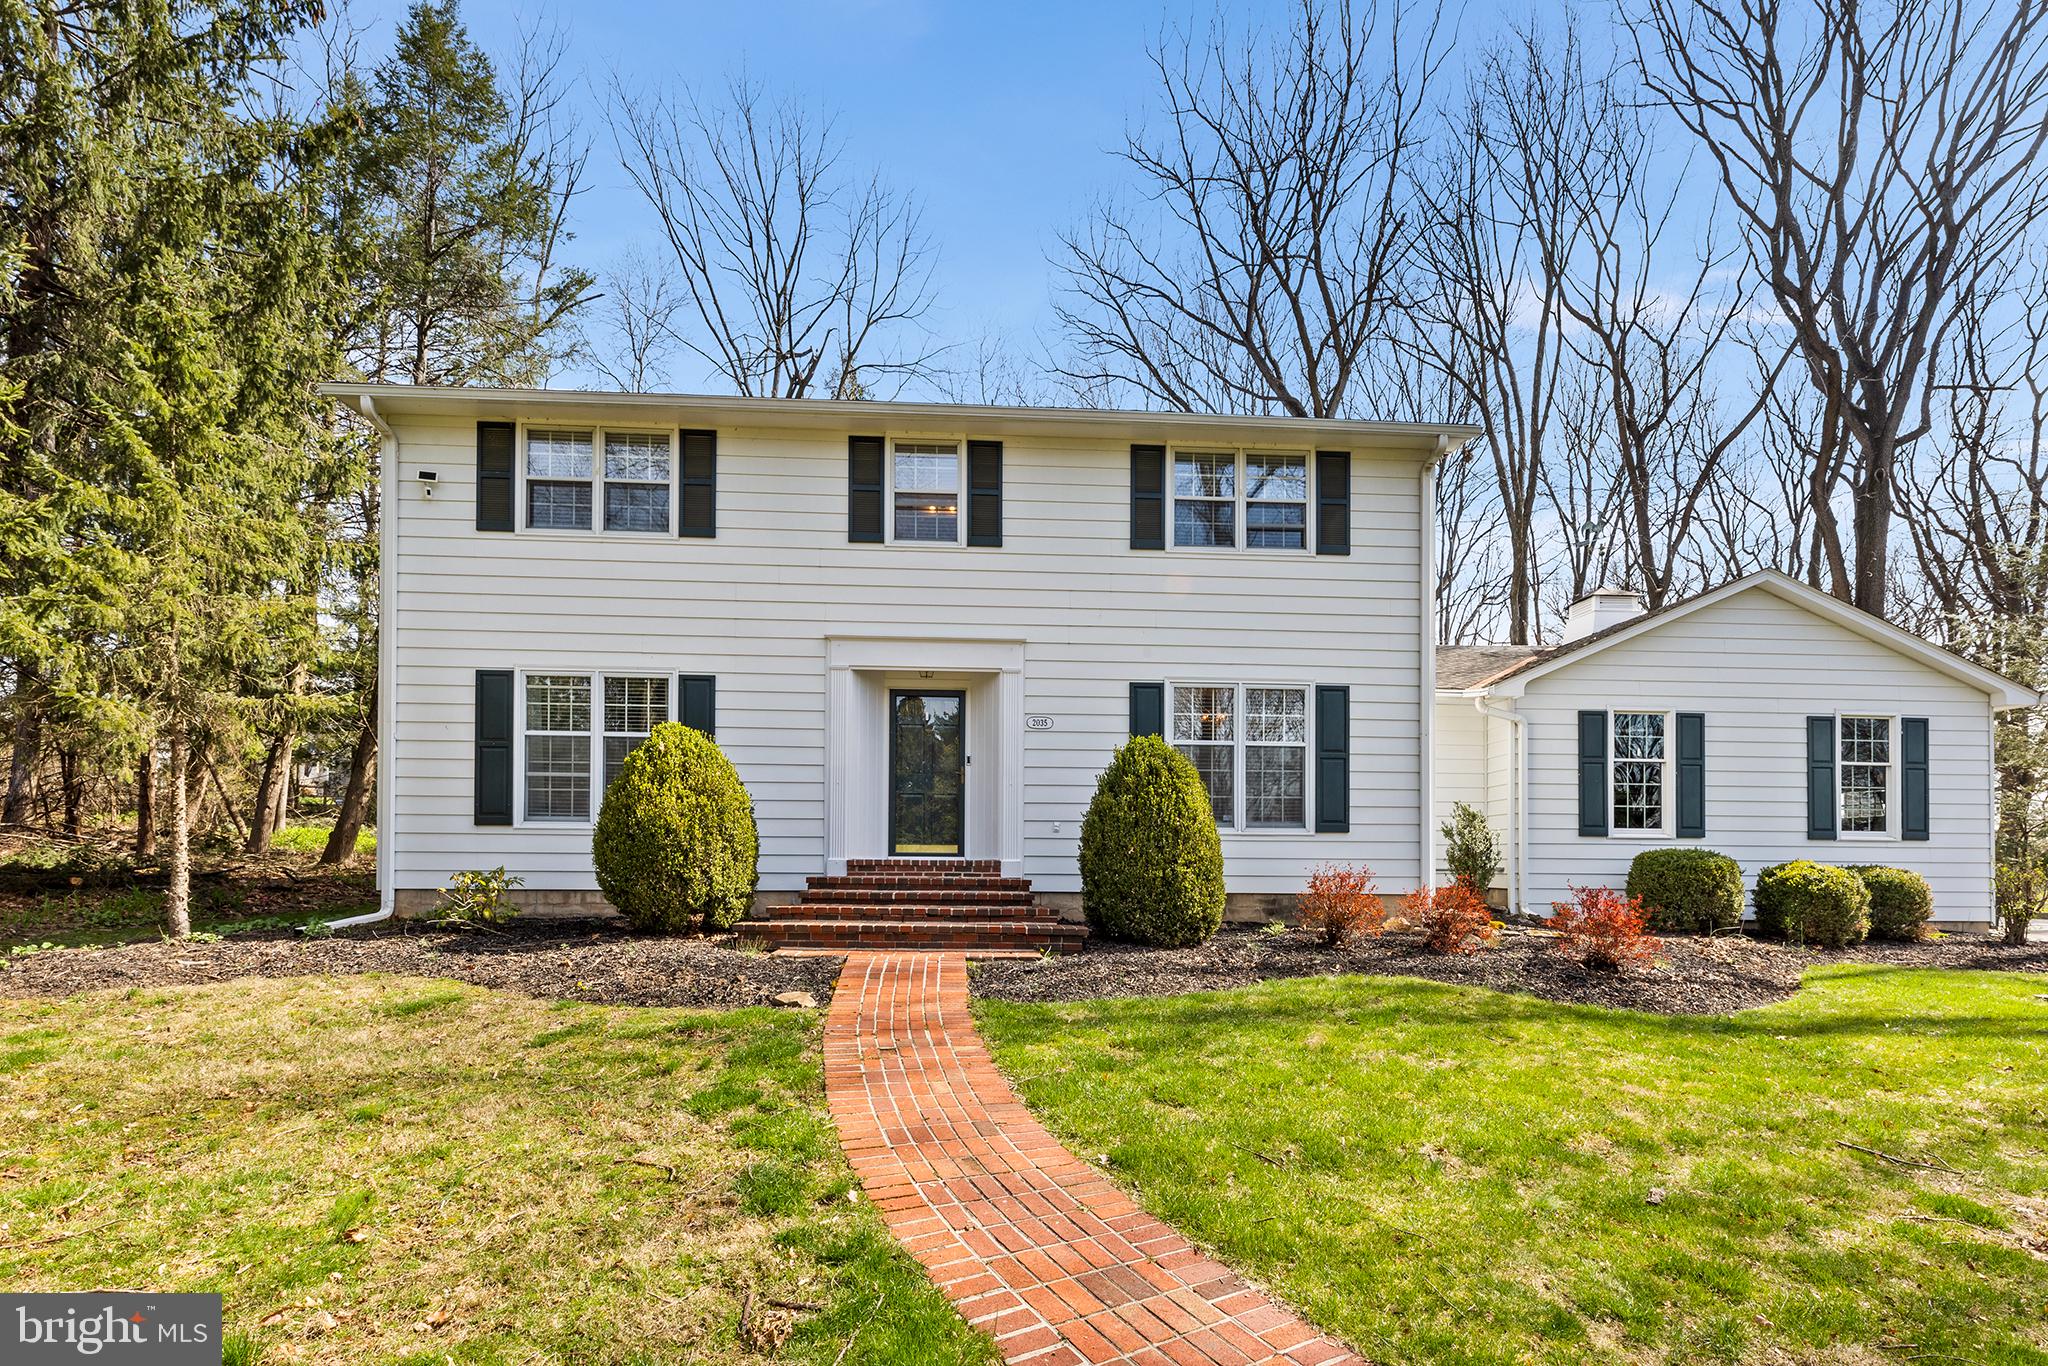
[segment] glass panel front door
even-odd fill
[[[964,779],[964,692],[892,691],[890,695],[890,853],[902,855],[960,855],[962,850]]]

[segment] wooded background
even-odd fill
[[[1773,566],[2036,686],[2048,651],[2048,10],[2036,0],[1636,0],[1538,10],[1522,27],[1467,33],[1428,3],[1305,3],[1276,25],[1168,24],[1150,53],[1147,107],[1115,146],[1118,191],[1046,225],[1053,324],[1040,337],[944,336],[920,199],[836,133],[829,109],[750,77],[646,89],[572,70],[561,34],[530,27],[508,51],[483,52],[454,4],[415,4],[395,34],[377,35],[315,1],[0,0],[0,714],[11,748],[0,826],[72,838],[120,836],[171,869],[168,928],[181,931],[193,840],[260,853],[288,819],[332,820],[327,859],[347,859],[370,812],[376,772],[377,446],[363,426],[316,398],[321,379],[538,386],[594,375],[618,387],[1474,422],[1485,436],[1439,472],[1443,639],[1543,642],[1572,598],[1606,583],[1636,588],[1652,606]],[[2000,724],[2001,910],[2020,930],[2048,895],[2048,728],[2038,710]],[[641,195],[658,232],[607,262],[578,257],[578,211],[595,162]]]

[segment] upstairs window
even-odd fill
[[[1889,717],[1844,716],[1839,719],[1839,794],[1840,832],[1847,834],[1886,834],[1889,830],[1891,770],[1893,760],[1892,723]]]
[[[593,432],[586,430],[531,428],[526,433],[527,524],[530,528],[588,530],[592,527],[593,493]]]
[[[892,449],[893,535],[895,542],[959,543],[960,460],[958,444],[949,442],[895,441]]]
[[[604,438],[605,530],[665,533],[669,530],[671,463],[670,439],[662,434],[607,432]]]
[[[1182,548],[1241,548],[1257,550],[1306,550],[1310,492],[1308,452],[1222,451],[1177,450],[1172,461],[1174,546]]]
[[[1615,831],[1662,832],[1665,827],[1667,752],[1667,716],[1662,713],[1614,712],[1611,725],[1612,827]]]

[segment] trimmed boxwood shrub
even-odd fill
[[[1639,899],[1649,914],[1650,929],[1674,933],[1710,933],[1739,927],[1744,905],[1744,889],[1740,868],[1733,858],[1710,850],[1694,848],[1662,848],[1640,851],[1632,861],[1625,888],[1627,896]]]
[[[592,845],[599,889],[635,929],[645,932],[677,933],[700,921],[706,931],[729,929],[750,907],[757,879],[758,839],[749,797],[733,766],[710,737],[678,723],[662,723],[624,758],[620,774],[605,791]]]
[[[1220,926],[1224,904],[1222,852],[1210,801],[1192,762],[1158,736],[1135,736],[1121,747],[1100,777],[1082,826],[1079,855],[1084,910],[1092,927],[1111,938],[1161,946],[1182,947],[1205,942]]]
[[[1886,866],[1851,866],[1869,895],[1869,934],[1872,939],[1913,942],[1925,939],[1934,906],[1931,889],[1923,877],[1909,870]]]
[[[1844,868],[1797,860],[1763,869],[1758,875],[1755,892],[1758,928],[1762,933],[1784,937],[1796,943],[1813,943],[1837,949],[1863,941],[1869,932],[1870,895],[1856,874]]]

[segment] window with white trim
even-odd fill
[[[1173,544],[1180,548],[1243,548],[1257,550],[1304,550],[1308,547],[1309,461],[1308,452],[1176,450],[1173,456]]]
[[[655,725],[669,718],[669,679],[665,677],[621,677],[605,676],[604,683],[603,779],[605,789],[617,778],[627,754],[650,735]]]
[[[1843,716],[1838,719],[1839,755],[1838,771],[1840,831],[1846,834],[1883,834],[1889,832],[1891,773],[1894,757],[1891,717]]]
[[[532,428],[526,430],[525,464],[528,528],[588,530],[592,527],[594,433],[588,430]]]
[[[956,442],[894,441],[892,447],[893,541],[957,544],[959,540],[959,508],[961,483],[959,446]]]
[[[671,475],[671,440],[666,434],[604,432],[604,517],[605,530],[666,533],[670,527]]]
[[[1668,762],[1668,718],[1666,713],[1614,712],[1611,719],[1612,828],[1617,831],[1662,832],[1666,826]]]
[[[591,679],[589,675],[537,674],[525,676],[524,701],[525,809],[527,819],[539,821],[580,821],[589,819],[591,807]]]
[[[1225,829],[1306,829],[1308,806],[1308,689],[1284,686],[1199,684],[1172,687],[1171,741],[1195,766],[1209,797],[1216,824]]]

